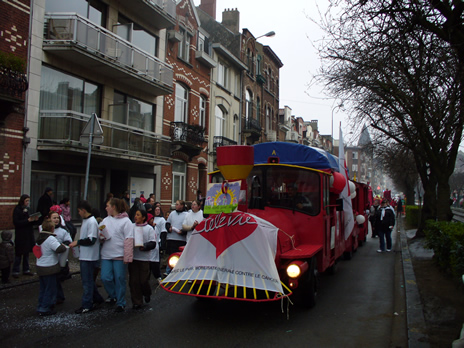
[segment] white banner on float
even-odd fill
[[[272,291],[283,294],[283,290],[275,263],[278,228],[266,221],[251,214],[239,212],[227,214],[219,214],[205,220],[195,229],[176,266],[163,281],[164,284],[175,282],[179,280],[211,280],[230,285]]]

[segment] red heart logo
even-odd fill
[[[245,213],[239,212],[227,214],[222,213],[209,218],[201,222],[195,229],[197,233],[199,233],[212,244],[216,247],[216,258],[232,245],[246,238],[254,232],[258,226],[256,220],[251,216]]]

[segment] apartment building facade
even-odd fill
[[[19,0],[13,3],[4,1],[0,2],[0,150],[0,230],[13,229],[12,213],[19,200],[22,193],[21,182],[23,167],[23,152],[29,141],[27,129],[24,124],[25,112],[25,99],[28,87],[27,74],[28,39],[30,16],[30,0]]]
[[[166,30],[176,24],[176,3],[172,0],[134,0],[129,3],[113,0],[38,0],[33,2],[31,27],[30,86],[27,101],[27,123],[31,141],[25,153],[23,184],[23,190],[32,194],[32,209],[46,186],[52,187],[55,192],[54,199],[58,202],[64,197],[69,197],[74,208],[83,195],[89,141],[79,136],[93,113],[97,114],[102,131],[92,149],[91,162],[88,185],[88,199],[94,207],[103,209],[103,201],[107,192],[111,192],[117,197],[128,191],[132,200],[143,192],[159,194],[162,167],[171,163],[171,139],[163,130],[164,96],[174,93],[173,69],[166,61]]]

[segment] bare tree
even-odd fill
[[[319,76],[333,96],[342,100],[352,108],[352,122],[369,122],[370,128],[376,130],[390,140],[411,151],[416,168],[425,190],[421,224],[418,233],[419,235],[426,219],[449,220],[452,216],[449,204],[449,177],[453,172],[459,145],[461,141],[464,121],[463,105],[464,97],[464,48],[462,35],[464,31],[463,14],[463,1],[413,0],[392,1],[382,0],[340,0],[331,2],[331,7],[320,23],[327,36],[318,49],[324,63]],[[341,15],[334,17],[332,10],[343,4]],[[454,34],[462,39],[451,38]]]

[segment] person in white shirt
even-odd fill
[[[186,232],[182,232],[182,225],[185,218],[188,213],[185,210],[185,202],[182,200],[177,200],[175,205],[176,209],[175,211],[171,212],[169,216],[166,221],[167,239],[167,249],[166,251],[167,255],[172,255],[171,254],[179,251],[179,247],[186,245]],[[166,275],[170,273],[171,269],[167,264],[166,271]]]
[[[141,309],[144,299],[146,303],[149,303],[151,298],[151,289],[149,284],[150,270],[150,262],[151,252],[157,245],[154,228],[146,222],[148,217],[146,210],[139,209],[135,211],[134,222],[134,251],[133,262],[128,265],[129,273],[129,284],[133,309]]]
[[[58,259],[58,253],[62,253],[66,250],[66,246],[58,242],[54,234],[54,223],[47,219],[42,223],[42,230],[37,239],[37,246],[40,246],[40,257],[37,258],[36,267],[39,277],[40,287],[37,311],[40,316],[46,316],[56,314],[53,308],[56,302],[58,281],[57,280],[57,275],[61,269]]]
[[[200,208],[201,204],[199,200],[194,200],[191,204],[191,211],[189,211],[184,220],[182,226],[182,230],[187,233],[186,238],[187,244],[193,232],[193,231],[198,224],[204,220],[203,213],[203,212]]]
[[[79,247],[79,255],[81,275],[83,290],[81,305],[81,307],[74,312],[77,314],[81,314],[89,312],[104,301],[104,300],[98,291],[94,278],[94,274],[95,270],[98,266],[98,262],[100,257],[100,244],[98,236],[98,224],[95,218],[91,213],[92,209],[90,205],[87,201],[82,201],[78,204],[77,208],[79,215],[82,219],[82,223],[80,231],[80,239],[71,243],[70,247],[74,248]]]
[[[101,250],[101,280],[109,296],[107,302],[112,303],[116,303],[116,312],[124,312],[126,304],[125,296],[126,294],[126,264],[133,261],[134,238],[133,233],[133,225],[128,216],[127,212],[128,208],[124,199],[112,198],[107,204],[106,210],[108,215],[99,225],[101,240],[103,243]]]
[[[162,214],[161,207],[157,206],[154,211],[155,215],[154,218],[152,215],[152,223],[150,223],[150,218],[148,222],[154,227],[157,244],[156,248],[152,250],[150,266],[153,275],[158,281],[161,281],[160,260],[160,250],[162,241],[165,237],[167,233],[166,228],[166,221]],[[150,217],[150,214],[147,215]],[[164,235],[164,238],[161,237]]]
[[[72,241],[70,234],[63,224],[60,213],[60,209],[56,210],[51,210],[48,217],[54,225],[54,234],[59,243],[69,246]],[[66,265],[62,267],[60,272],[57,276],[57,293],[56,304],[61,304],[65,301],[65,297],[61,282],[71,277],[69,269],[68,261],[66,259]],[[52,208],[60,208],[57,206],[52,206]],[[67,254],[62,256],[67,258]]]

